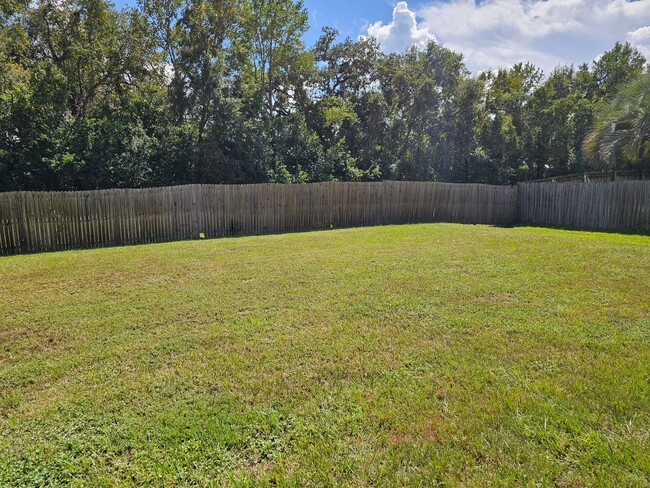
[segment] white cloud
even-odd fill
[[[368,26],[368,35],[377,39],[385,52],[401,52],[413,45],[421,47],[425,47],[429,40],[435,40],[435,37],[428,29],[418,26],[416,14],[408,8],[407,2],[401,1],[395,7],[393,11],[393,18],[392,22],[385,25],[380,21]]]
[[[468,67],[474,71],[491,69],[529,60],[547,72],[559,64],[579,64],[591,61],[614,45],[616,41],[628,41],[650,58],[650,0],[430,0],[416,9],[421,22],[417,24],[415,13],[409,10],[406,2],[400,2],[395,9],[393,22],[385,26],[379,21],[368,28],[368,33],[379,39],[385,51],[399,51],[407,43],[420,44],[435,36],[447,47],[464,54]]]
[[[646,58],[650,60],[650,26],[646,26],[627,33],[627,39],[631,45],[637,48]]]

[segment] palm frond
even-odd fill
[[[650,72],[624,86],[609,100],[602,103],[596,111],[592,128],[583,142],[583,152],[595,164],[611,167],[615,163],[616,157],[619,153],[631,163],[636,163],[649,157],[650,153]]]

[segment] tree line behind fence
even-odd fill
[[[600,228],[617,228],[650,230],[650,181],[622,181],[592,184],[531,183],[514,186],[387,181],[367,183],[339,183],[333,182],[297,185],[267,184],[245,185],[191,185],[176,187],[65,192],[22,192],[0,193],[0,254],[9,254],[214,237],[372,225],[429,222],[453,222],[475,224],[509,225],[519,222],[548,225]]]

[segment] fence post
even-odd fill
[[[513,212],[512,219],[513,221],[509,224],[518,224],[520,221],[521,212],[520,191],[520,183],[517,183],[514,187],[514,191],[515,195],[514,198],[516,203],[513,206]]]
[[[29,238],[27,226],[27,216],[25,198],[25,192],[15,192],[15,200],[16,210],[15,215],[18,217],[19,223],[17,227],[19,242],[20,252],[25,253],[29,252]]]
[[[192,212],[191,231],[192,235],[191,239],[197,239],[199,232],[199,213],[200,199],[198,193],[200,193],[200,185],[195,184],[191,186]]]

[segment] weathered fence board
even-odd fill
[[[650,181],[613,181],[598,183],[522,183],[518,185],[519,221],[525,223],[566,227],[604,229],[650,230]]]
[[[262,184],[256,185],[189,185],[176,187],[65,192],[20,192],[0,193],[0,255],[81,248],[194,239],[202,234],[208,237],[372,225],[443,221],[469,223],[506,224],[514,222],[517,216],[517,189],[512,187],[480,185],[461,185],[426,182],[388,182],[344,183],[332,182],[298,185]]]

